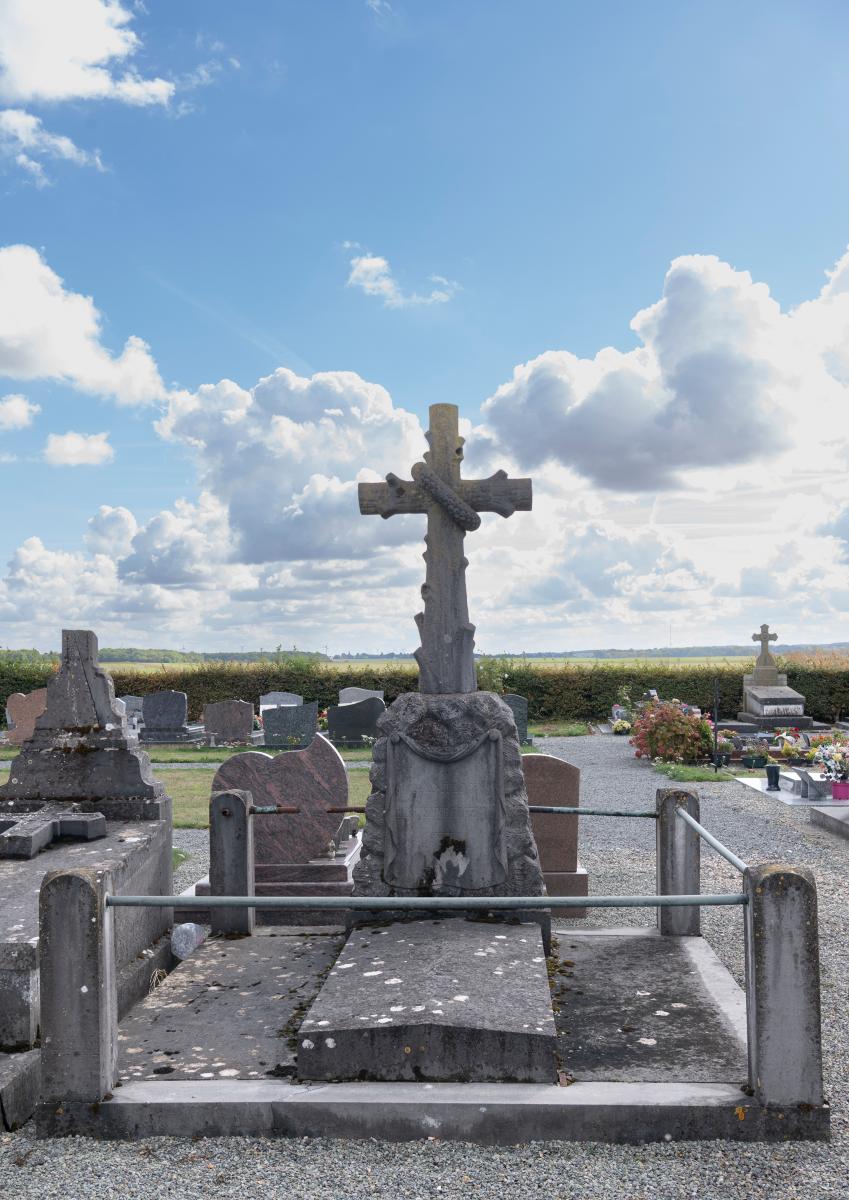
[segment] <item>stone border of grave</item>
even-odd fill
[[[659,928],[632,936],[684,938],[694,969],[728,1026],[729,1036],[748,1043],[749,1083],[576,1082],[570,1086],[500,1083],[322,1083],[317,1087],[280,1080],[146,1081],[125,1084],[115,1092],[118,1026],[113,964],[115,906],[180,904],[179,897],[115,897],[110,873],[85,870],[56,872],[45,879],[41,892],[42,1089],[36,1125],[39,1137],[78,1134],[109,1137],[248,1135],[378,1137],[397,1140],[430,1136],[499,1144],[546,1139],[640,1142],[666,1138],[754,1140],[821,1139],[829,1137],[830,1107],[823,1097],[816,886],[810,871],[780,864],[746,865],[699,823],[699,798],[692,793],[660,788],[654,812],[619,814],[656,820],[657,896],[586,899],[587,907],[656,903]],[[700,909],[709,903],[742,905],[746,968],[745,1014],[741,990],[700,935]],[[235,830],[229,854],[223,856],[220,904],[249,936],[256,903],[285,905],[285,898],[250,896],[251,840]],[[742,874],[740,894],[701,896],[699,888],[702,839]],[[408,905],[446,906],[445,896],[407,898]],[[360,905],[396,907],[402,900],[359,898]],[[477,897],[473,903],[507,907],[510,897]],[[522,897],[513,906],[543,903],[541,898]]]

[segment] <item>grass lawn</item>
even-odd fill
[[[156,770],[156,777],[161,780],[173,801],[173,825],[178,828],[207,828],[209,803],[212,783],[215,774],[214,770],[172,771],[166,770]],[[354,805],[364,805],[370,792],[369,773],[364,770],[357,770],[349,774],[349,804]]]
[[[673,781],[680,782],[709,782],[718,781],[727,782],[742,777],[754,778],[758,777],[765,778],[765,769],[744,769],[737,764],[727,768],[721,768],[716,772],[712,766],[698,765],[694,766],[679,764],[652,764],[655,771]]]
[[[529,722],[528,727],[529,735],[533,737],[544,737],[551,736],[561,737],[584,736],[590,733],[590,727],[586,723],[580,722],[552,719],[547,721]]]

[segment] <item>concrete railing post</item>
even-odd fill
[[[823,1098],[820,1010],[820,983],[816,884],[810,870],[775,864],[747,868],[744,877],[744,890],[748,898],[745,915],[746,986],[750,1085],[757,1100],[764,1105],[821,1105]]]
[[[49,871],[41,884],[39,910],[39,941],[42,1043],[41,1058],[41,1102],[74,1101],[99,1102],[112,1090],[116,1079],[118,1025],[113,916],[113,910],[106,908],[104,899],[112,884],[110,873],[92,869]]]
[[[253,802],[251,792],[235,790],[213,793],[210,803],[210,895],[254,896],[254,871],[253,818],[248,811]],[[247,907],[210,908],[211,927],[214,932],[251,934],[254,928],[255,910]]]
[[[657,894],[662,895],[694,895],[700,893],[700,839],[698,834],[676,815],[676,810],[681,807],[696,820],[700,819],[699,801],[695,794],[675,789],[658,789],[656,795],[657,814],[656,827],[656,852]],[[672,936],[700,936],[700,909],[696,906],[658,908],[657,922],[660,934]]]

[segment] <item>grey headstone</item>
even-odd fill
[[[371,690],[354,686],[340,689],[339,694],[339,703],[340,705],[358,702],[373,697],[384,700],[384,690]]]
[[[186,725],[188,709],[186,692],[167,690],[143,696],[143,715],[146,731],[150,733],[161,730],[172,730],[179,729]]]
[[[521,745],[527,744],[529,740],[528,735],[528,702],[525,697],[515,694],[504,694],[503,699],[513,713]]]
[[[250,742],[253,728],[254,710],[253,705],[247,701],[233,699],[206,704],[203,711],[203,722],[206,733],[214,736],[218,742],[231,742],[245,745]]]
[[[373,696],[364,700],[328,707],[328,736],[337,745],[363,747],[363,737],[376,739],[379,735],[377,722],[386,710],[384,700]]]
[[[267,708],[283,706],[297,705],[303,705],[304,701],[303,696],[294,693],[283,691],[274,691],[260,695],[260,715]]]
[[[305,749],[316,735],[318,705],[316,701],[308,704],[296,705],[283,705],[265,709],[263,716],[263,725],[265,736],[265,746],[292,749]]]

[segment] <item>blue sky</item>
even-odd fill
[[[843,639],[849,602],[844,555],[845,371],[833,365],[849,347],[842,259],[849,237],[848,80],[844,69],[849,15],[846,4],[384,2],[266,3],[10,0],[0,18],[0,179],[3,246],[32,247],[0,281],[0,395],[23,397],[40,411],[0,410],[0,480],[7,519],[0,529],[0,642],[57,645],[60,624],[91,624],[113,642],[221,648],[260,640],[371,649],[412,646],[421,521],[371,530],[350,504],[357,472],[406,471],[416,458],[428,403],[454,401],[478,432],[468,463],[535,473],[539,498],[534,518],[487,519],[469,579],[483,649],[631,645],[683,642],[748,638],[749,622],[773,619],[784,640]],[[330,372],[344,416],[324,418],[325,391],[313,388],[304,412],[289,381],[252,423],[247,451],[228,458],[212,427],[237,429],[257,382],[284,367],[301,379]],[[100,319],[89,336],[40,305],[43,289],[90,300]],[[371,385],[382,417],[350,415],[349,372]],[[326,454],[321,419],[351,432],[350,454]],[[145,369],[113,370],[129,337],[145,342]],[[652,338],[630,323],[668,294],[667,310]],[[199,389],[226,379],[243,390],[234,410]],[[338,506],[330,504],[316,477],[339,480]],[[611,365],[594,357],[608,346],[633,358]],[[37,279],[31,300],[21,302],[22,279]],[[83,435],[46,451],[48,436]],[[45,350],[44,321],[57,342]],[[210,430],[194,437],[202,413]]]

